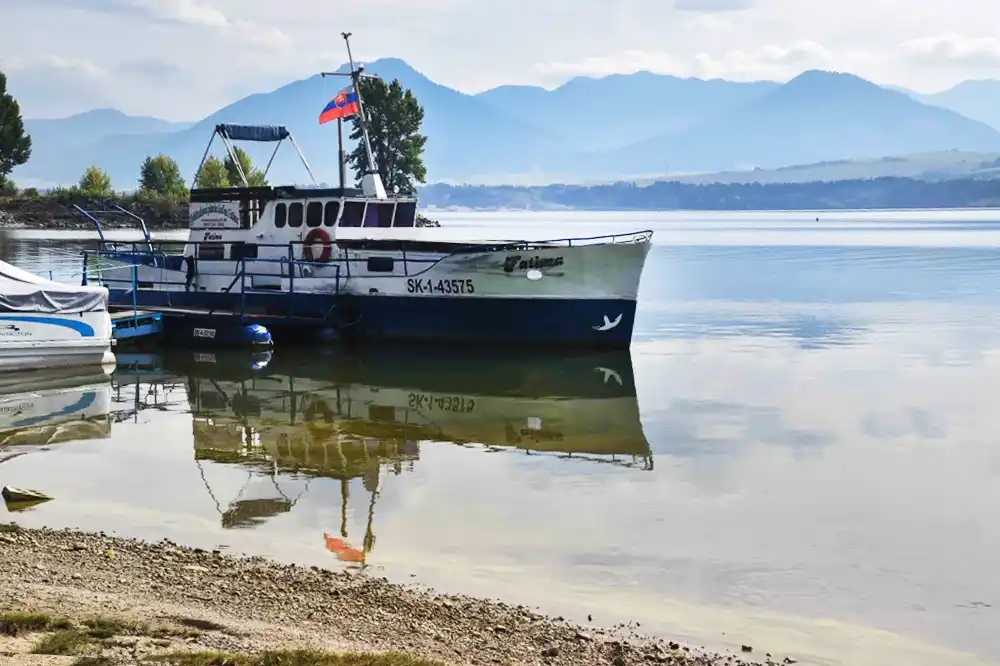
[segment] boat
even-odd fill
[[[268,327],[276,341],[301,337],[344,342],[405,341],[628,348],[632,337],[640,279],[653,237],[650,229],[605,236],[547,240],[460,238],[449,228],[419,224],[417,197],[387,193],[372,155],[366,122],[361,135],[369,160],[359,188],[339,187],[320,187],[292,133],[286,127],[221,123],[215,126],[202,159],[203,165],[218,137],[231,158],[237,141],[276,143],[271,160],[286,140],[293,146],[312,184],[251,187],[241,170],[242,186],[217,189],[190,189],[188,236],[182,252],[169,253],[165,245],[151,240],[144,224],[145,243],[125,247],[108,243],[84,256],[84,280],[98,280],[109,288],[113,305],[137,307],[190,318],[224,313]],[[359,83],[364,67],[355,67],[348,42],[353,92],[357,97],[360,118],[366,117]],[[213,330],[207,323],[195,325],[195,331]]]
[[[108,438],[111,431],[110,417],[111,407],[111,372],[115,367],[106,365],[93,368],[75,368],[55,369],[0,375],[0,461],[7,459],[9,451],[18,456],[26,450],[18,447],[36,447],[67,442]]]
[[[37,276],[0,260],[0,372],[21,372],[48,369],[111,365],[115,364],[108,289],[97,286],[80,286],[60,283]]]

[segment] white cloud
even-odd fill
[[[159,12],[162,17],[171,20],[175,20],[181,23],[218,28],[226,28],[230,25],[228,19],[223,13],[204,4],[199,3],[194,0],[145,0],[144,5],[148,6],[149,10],[154,13]]]
[[[577,74],[599,75],[643,69],[673,74],[744,79],[788,79],[808,68],[835,69],[918,90],[938,89],[981,74],[1000,58],[995,39],[975,37],[996,20],[995,4],[977,0],[808,0],[579,0],[378,0],[352,4],[315,0],[35,0],[0,0],[0,61],[16,56],[36,63],[55,52],[68,61],[86,61],[116,76],[118,86],[107,93],[123,111],[194,120],[241,96],[263,91],[341,64],[346,58],[339,32],[353,31],[356,53],[362,61],[384,56],[401,57],[439,83],[471,92],[506,83],[555,85]],[[25,107],[83,110],[95,97],[48,86],[53,99],[42,104],[37,96]]]
[[[788,45],[766,45],[754,50],[730,50],[715,54],[703,52],[682,56],[664,52],[648,52],[628,50],[615,55],[591,57],[577,62],[551,62],[538,65],[538,72],[559,77],[582,75],[605,76],[612,74],[625,74],[643,71],[680,76],[696,76],[706,78],[725,77],[743,80],[775,77],[783,78],[806,69],[824,67],[835,62],[834,54],[823,45],[806,40],[801,40]]]
[[[108,72],[94,63],[85,59],[64,57],[56,55],[49,55],[39,58],[10,57],[2,61],[3,66],[16,73],[30,70],[45,69],[70,75],[93,81],[103,79],[108,76]]]
[[[675,0],[675,7],[680,10],[685,11],[712,12],[742,10],[750,8],[755,4],[753,0]]]
[[[961,36],[954,33],[944,34],[908,40],[901,45],[903,55],[916,64],[934,67],[948,67],[966,69],[987,70],[1000,69],[1000,39],[987,37],[974,38]]]
[[[18,100],[24,115],[31,117],[57,117],[92,108],[109,106],[113,101],[110,91],[114,79],[107,70],[86,59],[49,55],[36,58],[14,57],[0,60],[0,67],[8,74],[8,91]],[[67,108],[66,100],[75,100],[76,106]]]

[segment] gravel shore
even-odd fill
[[[144,658],[168,649],[203,650],[255,653],[265,650],[311,648],[336,651],[397,652],[450,664],[584,666],[654,664],[728,666],[793,662],[747,661],[757,655],[714,655],[661,640],[641,637],[628,627],[602,628],[576,626],[559,618],[545,617],[527,608],[459,596],[444,596],[399,585],[362,573],[283,565],[255,557],[242,557],[180,546],[167,541],[155,544],[105,535],[70,531],[38,530],[0,525],[0,611],[38,612],[79,620],[97,615],[182,628],[165,638],[136,638],[109,644],[122,663],[143,663]],[[24,640],[0,642],[0,663],[16,665],[41,663],[25,649]]]

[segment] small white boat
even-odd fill
[[[104,287],[67,285],[46,279],[0,261],[0,373],[114,364],[112,325],[108,305],[108,291]]]

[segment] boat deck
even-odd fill
[[[274,320],[298,322],[315,322],[324,320],[318,317],[307,317],[279,314],[255,313],[256,312],[222,309],[183,307],[152,305],[144,305],[139,314],[152,314],[169,317],[210,317],[215,318],[245,320],[251,323],[263,320]],[[119,313],[113,313],[112,316],[121,315],[130,316],[134,313],[130,310]]]

